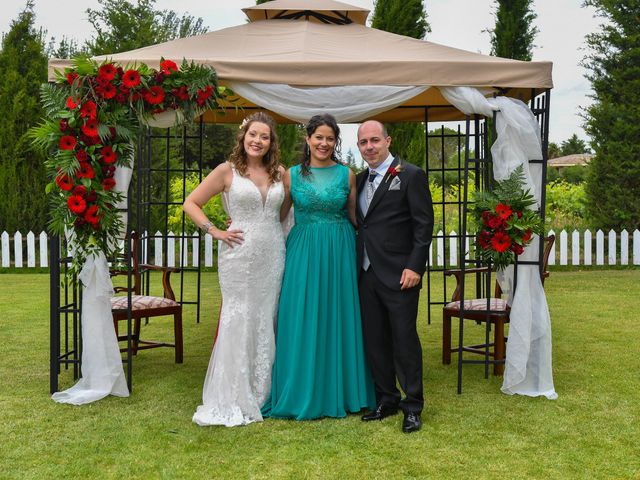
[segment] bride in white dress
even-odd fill
[[[240,129],[236,145],[228,162],[217,166],[186,199],[183,209],[195,223],[219,241],[218,272],[222,296],[222,306],[217,336],[203,387],[203,404],[197,407],[192,420],[199,425],[216,425],[235,426],[263,420],[260,409],[270,394],[272,365],[275,352],[274,326],[285,256],[284,238],[280,220],[280,208],[284,198],[282,179],[284,170],[279,164],[279,151],[273,118],[263,113],[255,113],[247,118]],[[218,229],[209,222],[201,207],[214,196],[223,194],[223,204],[233,222],[226,231]]]

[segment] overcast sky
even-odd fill
[[[598,29],[601,19],[595,18],[593,8],[581,8],[582,0],[534,0],[534,9],[538,16],[535,23],[539,30],[534,51],[533,60],[552,60],[554,88],[551,97],[550,141],[559,143],[575,133],[581,138],[587,138],[581,126],[580,109],[589,104],[590,85],[584,77],[584,69],[578,65],[585,55],[584,36]],[[493,27],[495,21],[493,17],[494,4],[493,0],[426,0],[427,13],[432,32],[427,35],[427,40],[454,47],[485,54],[490,52],[489,34],[481,31]],[[87,20],[86,9],[99,7],[97,0],[35,0],[36,25],[46,29],[49,36],[54,36],[59,40],[64,35],[81,43],[92,36],[92,30]],[[254,0],[156,0],[157,9],[171,9],[180,14],[185,13],[204,19],[204,23],[211,31],[244,23],[246,18],[240,8],[256,4]],[[0,20],[0,32],[8,31],[10,23],[24,7],[26,0],[2,0],[2,16]],[[373,0],[342,0],[347,3],[373,10]],[[353,129],[347,129],[344,141],[345,146],[354,146]]]

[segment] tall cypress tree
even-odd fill
[[[9,32],[3,37],[0,55],[0,132],[0,190],[2,197],[0,204],[0,231],[5,230],[12,233],[19,229],[22,233],[32,230],[35,234],[46,228],[47,206],[45,191],[46,173],[43,156],[30,149],[30,142],[27,137],[27,130],[39,122],[42,112],[39,101],[39,87],[47,79],[47,58],[44,52],[43,36],[41,31],[36,31],[34,24],[33,0],[28,0],[25,8],[11,24]]]
[[[423,0],[376,0],[371,26],[374,28],[418,39],[423,39],[427,33],[431,31],[426,16]],[[423,167],[425,160],[425,125],[421,123],[396,123],[386,125],[389,133],[393,140],[392,151],[404,160]]]
[[[491,55],[519,60],[530,61],[532,57],[533,42],[538,30],[532,23],[537,16],[532,10],[533,0],[495,0],[496,8],[495,18],[496,22],[493,30],[489,30],[491,37]]]
[[[633,229],[640,228],[640,23],[640,3],[636,0],[586,0],[584,5],[595,7],[599,15],[605,19],[600,31],[586,36],[589,53],[582,64],[589,70],[586,76],[591,81],[593,92],[593,104],[586,109],[585,124],[595,156],[590,163],[586,186],[587,210],[596,228]]]

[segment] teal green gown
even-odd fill
[[[311,176],[302,177],[299,165],[291,169],[291,194],[294,206],[295,225],[287,237],[285,269],[278,311],[276,339],[276,355],[272,373],[271,396],[262,409],[263,416],[302,420],[323,417],[344,417],[349,412],[357,412],[366,407],[375,408],[375,392],[369,369],[365,360],[358,293],[355,251],[355,231],[347,216],[346,203],[349,192],[348,167],[335,164],[325,168],[311,168]]]

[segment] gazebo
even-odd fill
[[[385,122],[424,122],[426,143],[434,138],[428,131],[433,122],[464,121],[464,126],[458,130],[458,160],[456,168],[446,167],[443,157],[438,167],[426,156],[425,167],[430,178],[440,178],[450,171],[456,171],[461,193],[455,202],[440,200],[433,205],[441,211],[443,220],[434,233],[435,252],[429,262],[427,276],[429,323],[431,319],[430,306],[446,304],[450,287],[445,281],[444,293],[432,290],[431,275],[441,275],[453,262],[463,268],[470,260],[465,254],[473,240],[466,232],[465,182],[471,172],[476,188],[489,188],[493,179],[490,147],[495,137],[495,121],[487,122],[488,118],[500,116],[499,107],[478,106],[484,101],[500,97],[516,99],[528,105],[536,120],[542,149],[537,158],[529,158],[543,216],[552,66],[551,62],[524,62],[479,54],[377,30],[366,26],[368,10],[332,0],[276,0],[244,9],[249,23],[95,59],[109,59],[122,65],[141,63],[157,68],[162,57],[179,63],[184,59],[214,67],[221,85],[229,86],[239,97],[223,111],[206,111],[200,118],[200,123],[240,123],[246,114],[255,110],[269,111],[280,123],[302,123],[314,113],[326,112],[334,114],[340,123],[350,123],[372,118]],[[53,268],[51,284],[51,391],[57,391],[60,366],[72,364],[77,375],[79,361],[77,331],[81,308],[77,294],[60,285],[58,268]],[[148,231],[148,215],[140,207],[158,201],[149,197],[146,171],[151,168],[150,144],[159,137],[169,143],[171,136],[181,135],[187,142],[189,135],[149,129],[139,141],[135,172],[138,184],[130,199],[130,210],[137,209],[138,213],[128,227],[138,232]],[[452,203],[458,212],[457,234],[451,236],[444,231],[445,216]],[[55,70],[70,66],[70,60],[52,59],[49,63],[49,77],[53,79]],[[54,238],[52,265],[60,262],[58,238]],[[468,87],[476,96],[465,107],[462,100]],[[453,261],[450,254],[452,237],[459,246]],[[190,302],[183,297],[181,280],[180,301],[200,305],[200,296]],[[194,237],[185,230],[176,235],[182,240]],[[128,355],[128,383],[131,388],[131,359]],[[478,279],[477,289],[484,290],[484,283]],[[540,264],[542,246],[534,262]],[[199,274],[201,267],[199,261],[193,269]],[[435,136],[444,145],[443,134]],[[166,245],[168,232],[162,233]]]

